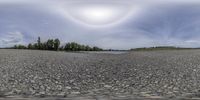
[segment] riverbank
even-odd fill
[[[108,95],[112,96],[123,95],[130,95],[133,97],[161,97],[165,98],[188,97],[198,97],[200,87],[199,83],[200,79],[200,50],[174,50],[150,51],[152,52],[145,51],[141,51],[118,54],[96,53],[73,53],[61,52],[29,50],[10,50],[2,49],[0,52],[0,96],[3,97],[15,96],[30,97],[48,97],[93,96],[102,96]]]

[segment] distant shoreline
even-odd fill
[[[131,51],[149,51],[162,50],[191,50],[200,49],[200,48],[188,48],[180,47],[166,46],[161,46],[159,47],[147,47],[139,48],[131,49]]]

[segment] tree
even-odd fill
[[[80,51],[86,51],[86,46],[84,45],[80,45]]]
[[[95,48],[94,46],[92,51],[102,51],[102,49],[98,47],[95,46]]]
[[[71,51],[80,51],[81,47],[81,45],[75,42],[72,42],[70,43],[71,47]]]
[[[91,47],[87,45],[85,45],[79,44],[75,42],[71,42],[64,44],[66,45],[60,46],[60,40],[58,39],[49,39],[45,42],[41,42],[41,38],[39,36],[37,42],[38,43],[31,44],[31,43],[27,45],[29,46],[20,45],[16,45],[13,47],[11,48],[16,49],[25,49],[29,48],[27,49],[43,50],[54,50],[58,51],[56,50],[64,51],[62,50],[69,51],[99,51],[104,50],[98,47]]]
[[[88,45],[85,47],[85,51],[91,51],[91,47],[88,46]]]
[[[37,49],[36,50],[38,49],[38,44],[36,43],[33,44],[33,49]]]
[[[38,49],[41,49],[41,40],[39,36],[37,41],[38,45]]]
[[[15,45],[15,48],[18,49],[26,49],[26,46],[22,45]]]
[[[59,47],[59,51],[63,51],[64,50],[64,46],[60,46],[62,47]]]
[[[42,50],[48,50],[47,46],[47,42],[43,42],[42,44],[41,42],[41,46]]]
[[[71,49],[71,44],[69,43],[67,43],[64,48],[65,51],[70,51]]]
[[[33,45],[31,43],[29,44],[28,45],[28,49],[33,49]]]
[[[48,39],[47,44],[47,49],[49,50],[53,50],[54,48],[54,40],[52,39]]]
[[[73,42],[69,45],[71,45],[71,51],[76,51],[76,44],[77,43]]]
[[[55,39],[54,42],[54,49],[56,52],[59,48],[60,44],[60,40],[59,39]]]

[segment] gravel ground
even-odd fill
[[[37,97],[44,98],[49,98],[53,97],[64,98],[59,100],[133,100],[140,100],[144,99],[146,100],[155,99],[159,100],[170,99],[177,99],[190,98],[196,99],[200,97],[200,50],[193,50],[149,51],[139,51],[120,54],[96,53],[72,53],[48,51],[20,50],[0,50],[0,98],[26,97],[37,98]]]

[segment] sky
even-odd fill
[[[40,36],[43,42],[50,38],[59,38],[63,44],[67,42],[77,42],[83,44],[94,46],[98,46],[105,49],[126,49],[143,47],[162,46],[192,47],[200,47],[200,0],[0,0],[0,47],[9,47],[18,44],[22,44],[26,45],[29,43],[33,43],[37,41],[37,37]]]

